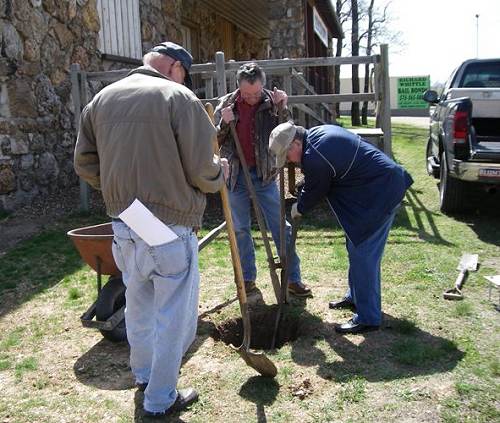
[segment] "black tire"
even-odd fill
[[[430,165],[428,158],[432,156],[432,142],[431,138],[429,138],[427,143],[426,152],[426,169],[429,176],[433,176],[434,178],[439,179],[440,177],[440,170],[439,168],[435,168]]]
[[[96,319],[99,321],[105,321],[124,305],[125,305],[125,291],[126,289],[121,278],[119,277],[112,277],[102,288],[99,294],[96,305]],[[113,330],[100,330],[103,337],[113,342],[122,342],[127,340],[126,331],[125,319],[123,319]]]
[[[459,180],[450,176],[447,162],[444,151],[441,156],[440,165],[440,184],[439,188],[440,198],[440,210],[445,214],[463,211],[465,200],[465,187],[462,181]]]

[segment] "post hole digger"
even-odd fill
[[[257,195],[251,177],[241,144],[238,137],[234,121],[230,121],[230,126],[231,134],[233,138],[240,163],[243,171],[244,177],[253,207],[261,235],[266,253],[270,274],[271,280],[276,298],[279,303],[280,296],[280,282],[277,273],[278,266],[275,261],[267,232],[266,226],[262,212],[258,202]]]
[[[267,229],[257,197],[257,196],[240,142],[236,130],[234,120],[229,123],[231,132],[236,148],[248,191],[249,192],[255,214],[262,237],[267,257],[271,279],[278,304],[278,310],[270,349],[274,349],[283,306],[288,300],[288,287],[289,269],[295,248],[291,245],[286,249],[286,223],[284,190],[284,170],[280,169],[280,260],[278,264],[275,261],[267,233]],[[277,273],[277,268],[281,268],[281,284],[280,284]],[[295,237],[291,242],[295,244],[296,232],[296,225],[295,228],[295,236],[293,233],[291,238]]]
[[[225,216],[235,280],[242,318],[243,326],[243,339],[241,347],[232,346],[240,355],[248,365],[258,371],[261,375],[269,377],[275,377],[277,373],[277,369],[273,362],[264,354],[250,351],[251,331],[251,324],[243,276],[234,229],[228,195],[226,186],[224,185],[220,192],[224,215]],[[208,103],[204,106],[212,121],[214,120],[214,110],[212,104]],[[214,147],[217,152],[217,143],[214,139]]]

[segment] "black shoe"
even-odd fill
[[[356,334],[379,330],[380,325],[366,325],[358,323],[354,323],[352,319],[347,322],[342,324],[335,325],[335,332],[343,334]]]
[[[138,390],[142,392],[144,392],[146,389],[148,385],[148,383],[146,382],[144,383],[136,383],[135,385]]]
[[[333,301],[329,302],[329,308],[332,309],[350,309],[351,311],[355,311],[356,307],[354,303],[349,300],[345,299],[343,299],[339,301]]]
[[[187,388],[185,389],[179,389],[178,394],[176,400],[172,406],[167,409],[163,411],[157,412],[151,412],[144,409],[144,415],[151,418],[159,418],[167,415],[172,413],[184,410],[189,406],[198,400],[199,397],[197,392],[192,388]]]

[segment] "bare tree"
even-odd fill
[[[358,0],[351,0],[351,46],[352,56],[359,56],[359,27],[358,4]],[[351,122],[353,126],[359,126],[361,122],[360,121],[360,117],[359,102],[353,102],[351,108]],[[352,93],[359,93],[360,88],[359,85],[359,75],[358,71],[359,69],[357,64],[352,65]]]
[[[369,0],[368,5],[360,2],[360,16],[362,15],[366,25],[365,31],[359,35],[360,46],[365,49],[367,56],[371,55],[376,47],[383,42],[391,45],[391,54],[397,53],[398,49],[403,47],[404,43],[402,33],[391,29],[391,17],[389,11],[392,2],[388,2],[382,9],[376,7],[375,0]],[[371,76],[373,75],[373,67],[366,63],[364,75],[364,93],[369,92]],[[362,113],[362,123],[366,125],[368,112],[368,102],[363,102]],[[366,41],[366,45],[362,46],[364,41]]]
[[[349,0],[336,0],[336,11],[339,22],[344,33],[344,27],[350,16]],[[340,93],[340,73],[341,65],[335,65],[334,70],[334,91],[335,95]],[[343,48],[346,47],[345,38],[341,39],[337,39],[335,57],[341,57]],[[335,103],[336,117],[340,117],[340,103]]]
[[[370,57],[372,50],[373,30],[373,9],[375,0],[371,0],[368,9],[368,23],[367,38],[366,55]],[[369,89],[370,75],[370,64],[365,64],[364,85],[363,93],[368,93]],[[361,113],[361,120],[363,125],[367,125],[368,102],[364,100]],[[385,10],[384,13],[385,16]]]

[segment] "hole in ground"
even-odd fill
[[[255,307],[250,310],[251,329],[251,348],[257,350],[269,349],[271,345],[278,308],[278,305],[272,306],[261,306]],[[285,343],[293,341],[299,337],[300,333],[299,317],[290,306],[284,306],[280,324],[276,339],[276,348],[281,348]],[[225,321],[216,327],[218,333],[216,338],[222,341],[227,345],[231,344],[238,347],[242,344],[243,338],[243,326],[242,317]]]

